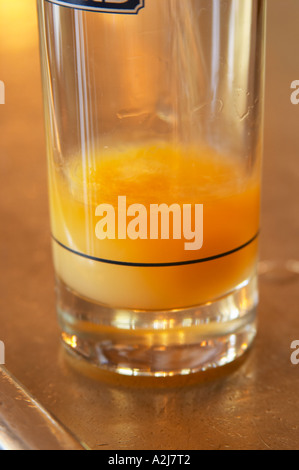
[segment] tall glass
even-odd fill
[[[126,1],[54,0],[38,0],[42,67],[49,173],[49,184],[53,253],[57,284],[57,307],[63,342],[70,349],[100,367],[128,375],[162,376],[189,373],[229,363],[244,353],[252,343],[256,333],[258,236],[259,232],[262,140],[265,0],[130,0]]]

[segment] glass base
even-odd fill
[[[173,376],[193,373],[228,364],[243,355],[252,343],[256,335],[256,311],[258,300],[257,277],[253,276],[227,295],[212,302],[192,308],[166,311],[152,311],[124,310],[105,306],[83,298],[71,290],[57,278],[57,300],[59,321],[62,329],[62,341],[67,348],[100,368],[126,375],[143,376]]]

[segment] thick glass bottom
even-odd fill
[[[62,341],[67,348],[100,368],[126,375],[143,376],[173,376],[193,373],[228,364],[243,355],[252,343],[256,335],[256,311],[258,300],[257,277],[253,277],[235,288],[232,292],[212,302],[192,308],[166,311],[149,311],[125,310],[105,306],[83,298],[68,288],[61,280],[57,279],[57,304],[59,320],[62,330]]]

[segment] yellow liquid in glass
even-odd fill
[[[249,178],[239,161],[216,153],[210,149],[157,144],[140,147],[128,147],[119,151],[105,151],[89,160],[73,156],[63,170],[53,167],[50,172],[50,201],[53,237],[69,249],[95,258],[127,263],[179,263],[215,257],[213,260],[177,266],[146,267],[111,264],[85,258],[69,251],[53,240],[54,260],[57,274],[63,282],[78,294],[87,299],[116,308],[144,310],[159,310],[191,307],[212,301],[228,293],[251,276],[255,268],[257,256],[257,239],[231,254],[219,257],[219,255],[235,250],[253,239],[259,230],[260,183],[252,174]],[[95,233],[97,222],[96,209],[99,204],[112,204],[117,215],[118,196],[126,196],[128,204],[143,204],[150,211],[150,204],[203,204],[203,247],[196,251],[186,251],[184,237],[180,240],[129,240],[98,240]]]

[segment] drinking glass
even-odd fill
[[[264,49],[265,0],[135,0],[119,1],[63,0],[37,0],[38,6],[48,165],[53,254],[56,276],[57,309],[63,342],[68,349],[101,368],[127,375],[166,376],[191,373],[227,364],[243,354],[251,346],[256,334],[256,313],[258,302],[257,274],[263,123]]]

